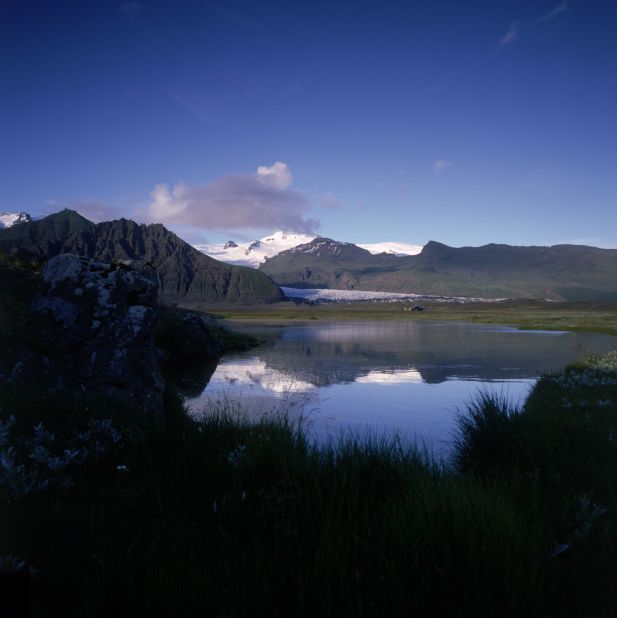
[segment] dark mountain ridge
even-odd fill
[[[419,255],[398,257],[383,253],[375,255],[348,243],[338,243],[330,239],[318,238],[309,243],[283,252],[267,260],[260,268],[280,285],[289,287],[349,289],[492,298],[536,298],[556,300],[617,300],[617,250],[577,245],[531,246],[513,246],[501,244],[455,248],[430,240]],[[324,239],[329,250],[322,250]]]
[[[43,261],[61,253],[68,253],[106,261],[131,259],[150,262],[157,272],[159,299],[169,302],[203,302],[208,303],[231,302],[248,303],[275,302],[283,299],[284,295],[275,283],[265,274],[250,268],[224,264],[201,253],[160,224],[145,225],[122,219],[95,224],[73,211],[67,209],[39,220],[0,230],[0,253],[24,260]]]

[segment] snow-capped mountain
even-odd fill
[[[327,256],[338,257],[344,255],[348,257],[353,257],[353,255],[358,253],[362,254],[362,251],[359,252],[358,247],[352,243],[337,241],[323,237],[317,237],[308,243],[304,243],[288,250],[286,253],[293,254],[310,255],[318,257]]]
[[[259,240],[243,243],[237,243],[231,240],[223,244],[195,244],[195,248],[215,259],[229,263],[257,268],[259,264],[264,262],[266,257],[271,257],[283,251],[304,243],[310,242],[315,236],[278,231]]]
[[[284,251],[309,243],[319,237],[303,234],[288,233],[281,231],[277,231],[272,234],[261,239],[245,243],[237,243],[231,240],[223,244],[199,244],[193,245],[196,249],[218,260],[238,265],[250,266],[256,268],[268,258],[275,256]],[[371,244],[362,244],[356,245],[374,254],[385,252],[398,256],[409,255],[415,255],[421,251],[421,246],[397,242],[382,242]],[[337,243],[341,245],[351,245],[351,243]]]
[[[11,227],[16,224],[21,223],[29,222],[32,220],[29,214],[24,212],[14,213],[0,212],[0,229]]]

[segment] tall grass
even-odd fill
[[[460,433],[456,442],[454,460],[459,472],[467,478],[474,478],[493,493],[507,495],[518,513],[548,541],[552,539],[554,563],[548,570],[545,594],[557,615],[590,616],[617,616],[617,594],[613,585],[617,579],[617,434],[617,389],[609,373],[597,371],[588,361],[566,369],[563,374],[542,377],[522,409],[513,408],[502,398],[483,394],[468,406],[467,413],[459,418]]]
[[[74,472],[73,483],[24,494],[0,509],[0,556],[13,555],[35,568],[35,616],[453,616],[617,616],[616,570],[617,558],[617,451],[614,438],[615,408],[605,402],[615,394],[606,384],[568,390],[560,381],[542,380],[523,408],[511,408],[502,397],[480,396],[461,417],[454,467],[437,466],[423,453],[395,439],[352,437],[320,446],[308,440],[301,425],[282,415],[255,420],[225,409],[194,422],[176,408],[165,427],[132,428],[122,415],[112,419],[122,439]],[[79,415],[71,415],[71,427],[79,428]]]
[[[12,504],[2,515],[3,529],[12,533],[3,543],[2,553],[18,555],[42,573],[38,578],[36,615],[108,616],[112,615],[317,616],[486,615],[516,616],[534,607],[541,584],[546,549],[505,497],[493,495],[472,479],[459,479],[442,471],[396,441],[351,439],[321,449],[308,442],[300,429],[281,418],[253,423],[220,413],[195,423],[183,419],[163,430],[152,427],[141,440],[119,447],[82,473],[75,485],[63,491],[36,493]]]

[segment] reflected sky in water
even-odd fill
[[[297,419],[301,414],[313,436],[320,440],[346,433],[397,433],[406,439],[419,441],[437,455],[446,455],[455,430],[455,416],[478,391],[494,391],[505,394],[514,402],[522,402],[541,372],[557,370],[586,354],[600,354],[616,348],[617,339],[609,335],[544,331],[520,331],[514,328],[450,322],[361,321],[355,322],[306,323],[289,325],[234,322],[232,327],[264,341],[259,347],[244,353],[225,357],[200,395],[187,400],[188,409],[197,416],[213,406],[239,407],[257,414],[288,413]]]

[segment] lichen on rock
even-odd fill
[[[149,419],[162,415],[164,384],[159,368],[158,353],[155,341],[157,281],[154,269],[142,263],[129,261],[106,263],[70,254],[62,254],[49,260],[42,274],[42,292],[33,300],[34,328],[37,334],[35,346],[40,358],[36,371],[18,373],[20,381],[28,381],[28,375],[35,376],[39,388],[44,387],[51,394],[69,393],[77,390],[95,398],[102,398],[111,406],[128,407]]]

